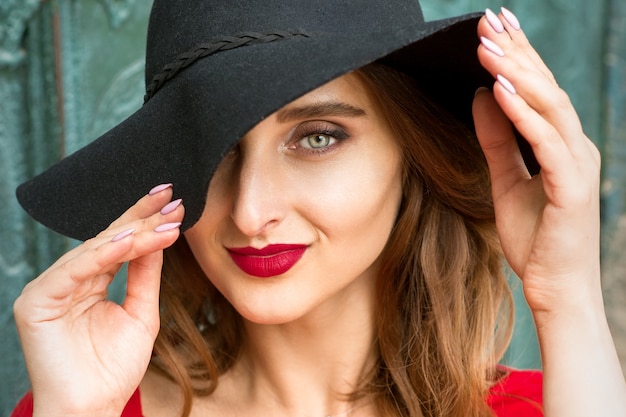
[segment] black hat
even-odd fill
[[[245,133],[261,120],[293,100],[335,78],[375,61],[379,61],[412,75],[423,88],[425,93],[471,127],[471,103],[476,87],[493,84],[491,76],[481,68],[476,55],[478,43],[476,28],[480,13],[425,22],[418,0],[352,0],[325,2],[306,0],[155,0],[149,22],[146,63],[146,100],[141,108],[117,126],[96,140],[19,187],[17,191],[18,200],[31,216],[48,227],[67,236],[83,240],[95,236],[156,184],[172,182],[176,198],[183,198],[186,210],[182,231],[194,225],[202,213],[210,179],[222,158]]]

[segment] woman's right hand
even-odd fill
[[[162,185],[145,196],[100,234],[68,252],[38,277],[27,285],[14,305],[15,318],[32,386],[34,402],[34,416],[119,416],[129,398],[138,386],[147,368],[159,327],[159,291],[163,249],[173,244],[180,234],[179,227],[185,210],[178,200],[169,204],[172,197],[171,186]],[[124,262],[129,262],[126,297],[121,306],[107,299],[107,288]]]

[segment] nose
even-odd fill
[[[234,195],[231,218],[240,231],[248,237],[253,237],[261,235],[281,222],[285,215],[284,187],[282,187],[282,177],[276,160],[277,152],[270,149],[263,150],[262,147],[246,147],[241,144],[239,152],[239,163],[236,175]]]

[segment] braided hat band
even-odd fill
[[[296,37],[309,37],[310,33],[303,31],[284,31],[279,30],[265,33],[247,32],[231,36],[226,36],[215,39],[210,42],[199,44],[190,50],[179,55],[171,62],[165,65],[160,72],[155,75],[146,87],[146,93],[144,97],[144,104],[150,100],[154,95],[165,83],[173,78],[181,71],[194,63],[199,59],[213,55],[217,53],[251,45],[274,42],[290,39]]]

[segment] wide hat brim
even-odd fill
[[[83,241],[99,233],[157,184],[172,182],[175,198],[183,198],[186,212],[182,227],[183,231],[195,224],[203,212],[209,182],[223,156],[258,122],[291,101],[335,78],[375,61],[381,61],[415,77],[429,96],[471,127],[471,102],[476,88],[494,83],[491,77],[480,65],[476,55],[477,41],[476,26],[481,14],[471,14],[391,31],[356,35],[317,33],[272,43],[252,45],[219,53],[199,60],[169,81],[141,108],[113,129],[36,177],[18,187],[17,196],[20,203],[33,218],[59,233]]]

